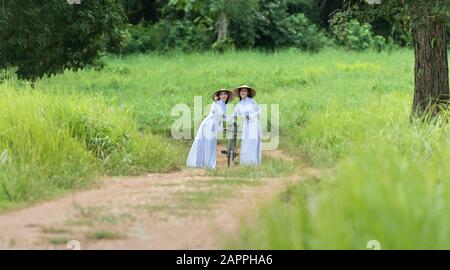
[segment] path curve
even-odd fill
[[[83,249],[223,249],[223,239],[229,239],[236,234],[242,218],[251,219],[261,205],[268,202],[285,189],[287,184],[300,181],[302,177],[295,175],[284,177],[262,178],[259,185],[238,185],[229,189],[214,189],[215,180],[220,181],[223,177],[206,175],[204,170],[186,169],[176,172],[151,174],[139,177],[121,177],[102,179],[100,188],[75,192],[55,200],[40,203],[28,208],[13,211],[0,215],[0,249],[65,249],[68,240],[77,240]],[[188,196],[202,194],[193,200],[213,200],[206,209],[188,209],[178,212],[177,204],[192,204]],[[281,150],[263,152],[264,156],[268,156],[290,160]],[[226,197],[214,202],[214,191],[221,197],[225,191],[239,192],[234,196]],[[219,154],[218,166],[225,166],[225,159]],[[203,193],[198,193],[198,190],[207,190]]]

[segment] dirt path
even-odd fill
[[[182,171],[165,174],[152,174],[142,177],[132,177],[104,179],[100,188],[74,193],[53,201],[41,203],[34,206],[0,215],[0,249],[65,249],[69,240],[77,240],[83,249],[219,249],[223,247],[223,239],[229,239],[235,235],[242,218],[251,219],[259,206],[283,191],[288,184],[303,179],[297,174],[285,177],[239,180],[232,177],[211,176],[204,170],[186,169]],[[293,160],[277,150],[263,153],[265,157],[284,159],[289,162]],[[225,166],[224,155],[218,155],[218,166]],[[312,175],[318,172],[310,171]]]

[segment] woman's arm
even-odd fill
[[[260,110],[259,106],[256,101],[253,100],[253,102],[252,106],[253,112],[249,114],[249,119],[253,119],[252,120],[259,117]]]

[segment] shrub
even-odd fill
[[[298,13],[290,16],[285,19],[284,24],[286,36],[284,46],[289,47],[296,47],[305,50],[313,51],[317,51],[322,48],[326,45],[328,41],[325,35],[317,26],[310,22],[308,18],[302,13]]]
[[[361,24],[356,20],[353,19],[349,21],[336,21],[332,25],[331,29],[334,39],[338,45],[340,45],[352,50],[360,51],[365,50],[370,48],[374,48],[380,50],[384,48],[386,43],[384,37],[373,34],[371,27],[371,25],[367,23]]]
[[[228,38],[224,40],[219,42],[217,41],[214,43],[213,43],[211,48],[214,50],[219,52],[223,52],[229,49],[233,49],[234,47],[234,41],[230,38]]]
[[[234,19],[230,21],[229,30],[230,28],[230,36],[234,43],[235,47],[240,49],[251,48],[255,47],[255,41],[257,37],[256,34],[256,24],[257,16],[250,11],[246,11],[242,16],[238,18],[234,18]]]
[[[186,19],[184,20],[179,20],[171,21],[165,20],[161,21],[161,26],[165,34],[164,39],[164,50],[175,49],[179,49],[185,52],[197,51],[209,49],[214,40],[214,33],[207,28],[204,24],[200,23],[196,24],[196,23]]]
[[[262,0],[258,1],[260,10],[264,11],[257,14],[256,29],[256,36],[255,43],[256,47],[274,50],[279,44],[284,44],[288,42],[286,39],[286,30],[284,20],[288,16],[286,3],[281,0]]]
[[[205,24],[198,22],[194,22],[186,19],[184,20],[176,20],[172,21],[168,20],[162,20],[154,24],[147,24],[129,25],[127,39],[121,53],[125,54],[136,53],[143,53],[151,51],[165,51],[173,49],[179,49],[186,52],[197,51],[209,49],[214,39],[213,32],[203,26]]]
[[[255,46],[264,48],[273,49],[283,47],[296,47],[305,50],[317,51],[321,48],[326,45],[327,41],[326,35],[302,13],[293,14],[289,16],[287,10],[287,6],[285,1],[278,0],[274,1],[262,0],[259,3],[260,8],[263,12],[258,13],[257,17]]]
[[[137,52],[143,53],[162,49],[164,45],[164,33],[160,23],[150,25],[142,24],[132,25],[130,24],[127,29],[128,33],[123,47],[121,50],[121,54],[139,53]]]

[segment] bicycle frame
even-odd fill
[[[238,130],[237,117],[235,117],[233,122],[231,138],[228,139],[227,148],[226,152],[221,152],[227,155],[227,162],[229,168],[232,163],[236,164],[235,158],[239,155],[240,141],[240,139],[238,139]]]

